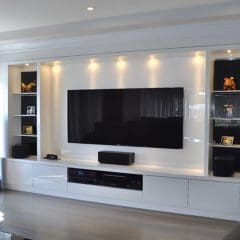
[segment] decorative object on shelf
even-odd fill
[[[21,92],[25,93],[30,92],[36,92],[36,80],[33,81],[27,84],[23,82],[21,82]]]
[[[237,90],[236,85],[236,83],[234,77],[225,77],[224,80],[223,89],[226,90]]]
[[[234,137],[232,136],[222,136],[221,140],[221,144],[226,145],[233,145],[234,139]]]
[[[58,156],[55,154],[47,154],[44,158],[44,159],[53,160],[59,160]]]
[[[233,116],[233,105],[226,105],[228,104],[224,105],[224,117],[227,118],[232,118]]]
[[[27,115],[31,115],[36,114],[35,110],[35,106],[27,106]]]
[[[24,125],[23,128],[23,134],[30,135],[34,134],[33,133],[33,126],[29,125]]]

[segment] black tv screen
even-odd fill
[[[184,92],[183,88],[146,88],[142,89],[127,89],[81,90],[68,90],[68,143],[74,143],[131,146],[163,148],[183,148],[183,104]]]

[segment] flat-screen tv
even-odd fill
[[[68,143],[75,143],[111,145],[146,147],[161,148],[172,148],[176,149],[183,148],[183,112],[184,88],[141,88],[139,89],[114,89],[80,90],[68,90]]]

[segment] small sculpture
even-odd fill
[[[224,78],[224,82],[223,89],[226,90],[236,90],[236,88],[237,90],[235,81],[234,77],[228,77],[230,78],[226,77]]]
[[[36,86],[36,84],[34,80],[33,82],[32,82],[28,84],[26,84],[22,82],[21,84],[22,92],[32,92],[36,90],[34,89]]]
[[[225,118],[229,118],[233,117],[233,105],[229,105],[228,104],[224,105],[224,116]]]

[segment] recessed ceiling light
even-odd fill
[[[231,50],[227,50],[227,53],[231,53],[232,51]]]
[[[90,11],[94,11],[96,9],[94,7],[90,6],[86,8],[88,9],[86,10]]]

